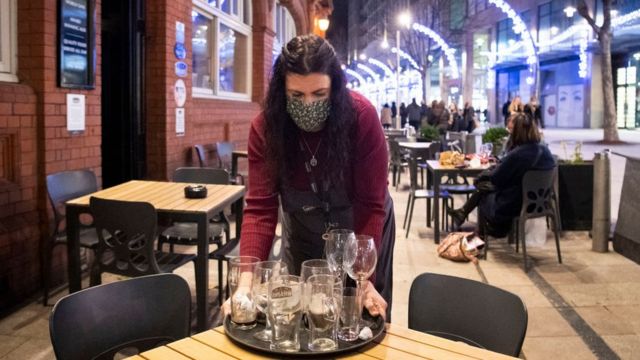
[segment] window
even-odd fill
[[[499,21],[497,27],[497,38],[498,52],[506,49],[513,45],[518,39],[513,29],[513,21],[509,18]]]
[[[273,60],[274,62],[281,52],[284,45],[296,35],[295,23],[287,8],[283,6],[277,1],[274,13],[274,23],[275,37],[273,47]]]
[[[249,100],[250,96],[251,31],[250,22],[250,0],[194,0],[195,7],[192,12],[192,45],[193,53],[192,76],[193,94],[197,97],[231,98]]]
[[[462,30],[464,25],[464,21],[466,14],[466,5],[464,0],[452,0],[450,3],[450,30]]]
[[[0,81],[18,81],[14,74],[16,70],[16,4],[15,0],[0,0]]]

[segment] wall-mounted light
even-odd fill
[[[326,31],[329,27],[330,23],[329,19],[325,17],[326,18],[322,18],[318,19],[318,28],[322,31]]]

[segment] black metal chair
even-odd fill
[[[55,305],[49,320],[50,336],[56,358],[61,359],[113,359],[115,355],[121,352],[130,355],[190,336],[190,319],[191,297],[188,283],[178,275],[170,274],[158,274],[131,279],[89,288],[69,295],[63,298]]]
[[[408,166],[408,161],[406,157],[406,153],[399,147],[399,142],[405,142],[409,139],[405,137],[396,137],[388,139],[388,147],[390,156],[389,167],[388,172],[391,172],[393,177],[392,180],[392,185],[396,187],[396,191],[400,181],[401,173],[403,172],[404,168]]]
[[[220,184],[224,185],[229,184],[229,175],[224,169],[205,168],[183,167],[175,170],[173,177],[173,182],[179,182],[201,184]],[[170,246],[170,252],[174,252],[174,245],[180,245],[193,246],[197,245],[197,224],[185,222],[175,222],[168,228],[163,231],[158,238],[157,250],[162,250],[162,246],[167,242]],[[210,244],[215,244],[219,248],[222,244],[222,233],[224,232],[227,242],[230,238],[230,226],[229,221],[222,210],[214,220],[209,224]]]
[[[408,311],[408,328],[456,341],[461,341],[467,344],[512,356],[519,356],[527,329],[528,317],[526,306],[518,296],[493,286],[472,280],[439,274],[425,273],[415,278],[410,289]]]
[[[154,243],[156,239],[157,223],[157,214],[155,208],[150,203],[103,199],[95,197],[90,197],[90,206],[99,240],[96,259],[97,271],[96,281],[91,285],[98,285],[101,281],[101,273],[106,272],[132,277],[170,272],[183,265],[196,259],[196,255],[190,254],[167,253],[154,250]]]
[[[219,167],[225,170],[231,175],[233,153],[235,146],[233,142],[216,142],[216,152],[218,160]],[[244,175],[236,174],[230,177],[229,183],[241,185],[244,184]]]
[[[511,231],[509,236],[515,240],[517,253],[521,242],[522,246],[525,272],[529,270],[526,253],[525,224],[527,220],[543,217],[549,222],[550,219],[553,224],[553,229],[556,245],[557,254],[559,263],[562,263],[561,253],[559,239],[560,225],[559,210],[557,206],[556,193],[554,189],[554,182],[557,170],[554,166],[554,169],[546,170],[530,170],[525,173],[522,182],[522,207],[519,216],[513,219]]]
[[[434,191],[419,188],[417,178],[418,178],[417,171],[419,159],[425,159],[429,157],[430,152],[429,148],[413,152],[414,156],[409,159],[410,189],[405,218],[403,224],[403,229],[406,228],[406,237],[408,237],[413,213],[414,206],[416,199],[427,199],[426,209],[427,207],[427,226],[430,226],[431,222],[431,201],[434,197]],[[442,201],[442,210],[443,226],[446,222],[446,216],[447,202],[451,201],[450,195],[444,191],[440,191],[440,198]],[[438,214],[433,214],[434,216],[438,216]]]
[[[214,144],[197,144],[193,146],[197,156],[200,167],[220,167],[218,159],[212,159],[211,153],[216,151]]]
[[[48,240],[44,242],[43,250],[41,253],[41,262],[43,285],[43,305],[47,307],[48,303],[51,271],[51,262],[53,254],[53,250],[56,246],[67,243],[66,225],[65,202],[72,199],[98,191],[96,178],[95,174],[89,170],[72,170],[51,174],[46,177],[47,192],[53,210],[54,220],[53,228]],[[79,243],[81,247],[92,250],[94,253],[97,248],[98,240],[97,234],[93,226],[85,225],[81,225]],[[91,263],[89,267],[93,270]]]

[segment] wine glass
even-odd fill
[[[252,290],[254,300],[257,310],[265,314],[266,319],[264,329],[253,334],[256,339],[263,341],[270,341],[272,336],[271,331],[271,326],[267,312],[268,302],[268,284],[272,279],[276,279],[281,275],[288,275],[287,266],[280,261],[262,261],[257,264],[253,274],[253,285]]]
[[[325,256],[330,268],[340,279],[342,284],[344,281],[344,272],[343,265],[344,249],[348,240],[355,237],[354,231],[347,229],[333,229],[323,235],[323,239],[325,240],[325,245],[324,250]]]
[[[358,292],[358,309],[362,310],[363,304],[363,294],[364,290],[363,285],[373,273],[376,267],[377,261],[377,253],[373,237],[366,235],[356,235],[347,242],[344,254],[344,263],[345,269],[351,278],[356,281]],[[361,317],[361,323],[365,322]]]

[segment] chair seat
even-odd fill
[[[191,261],[195,260],[197,256],[193,254],[167,253],[167,252],[154,251],[154,255],[156,259],[159,268],[163,272],[167,273],[172,272],[177,268]]]
[[[434,198],[435,194],[433,190],[429,190],[419,189],[420,190],[415,190],[414,195],[417,198]],[[446,191],[441,191],[440,194],[440,198],[451,198],[450,194]]]
[[[197,245],[197,224],[190,222],[176,222],[170,227],[163,231],[160,237],[160,241],[165,242],[172,242],[181,245]],[[224,230],[224,225],[219,223],[209,223],[209,233],[210,235],[209,242],[215,244],[221,244],[221,236]]]
[[[474,185],[468,184],[442,184],[441,186],[440,184],[440,189],[448,192],[452,194],[468,194],[472,193],[476,191],[476,187]]]

